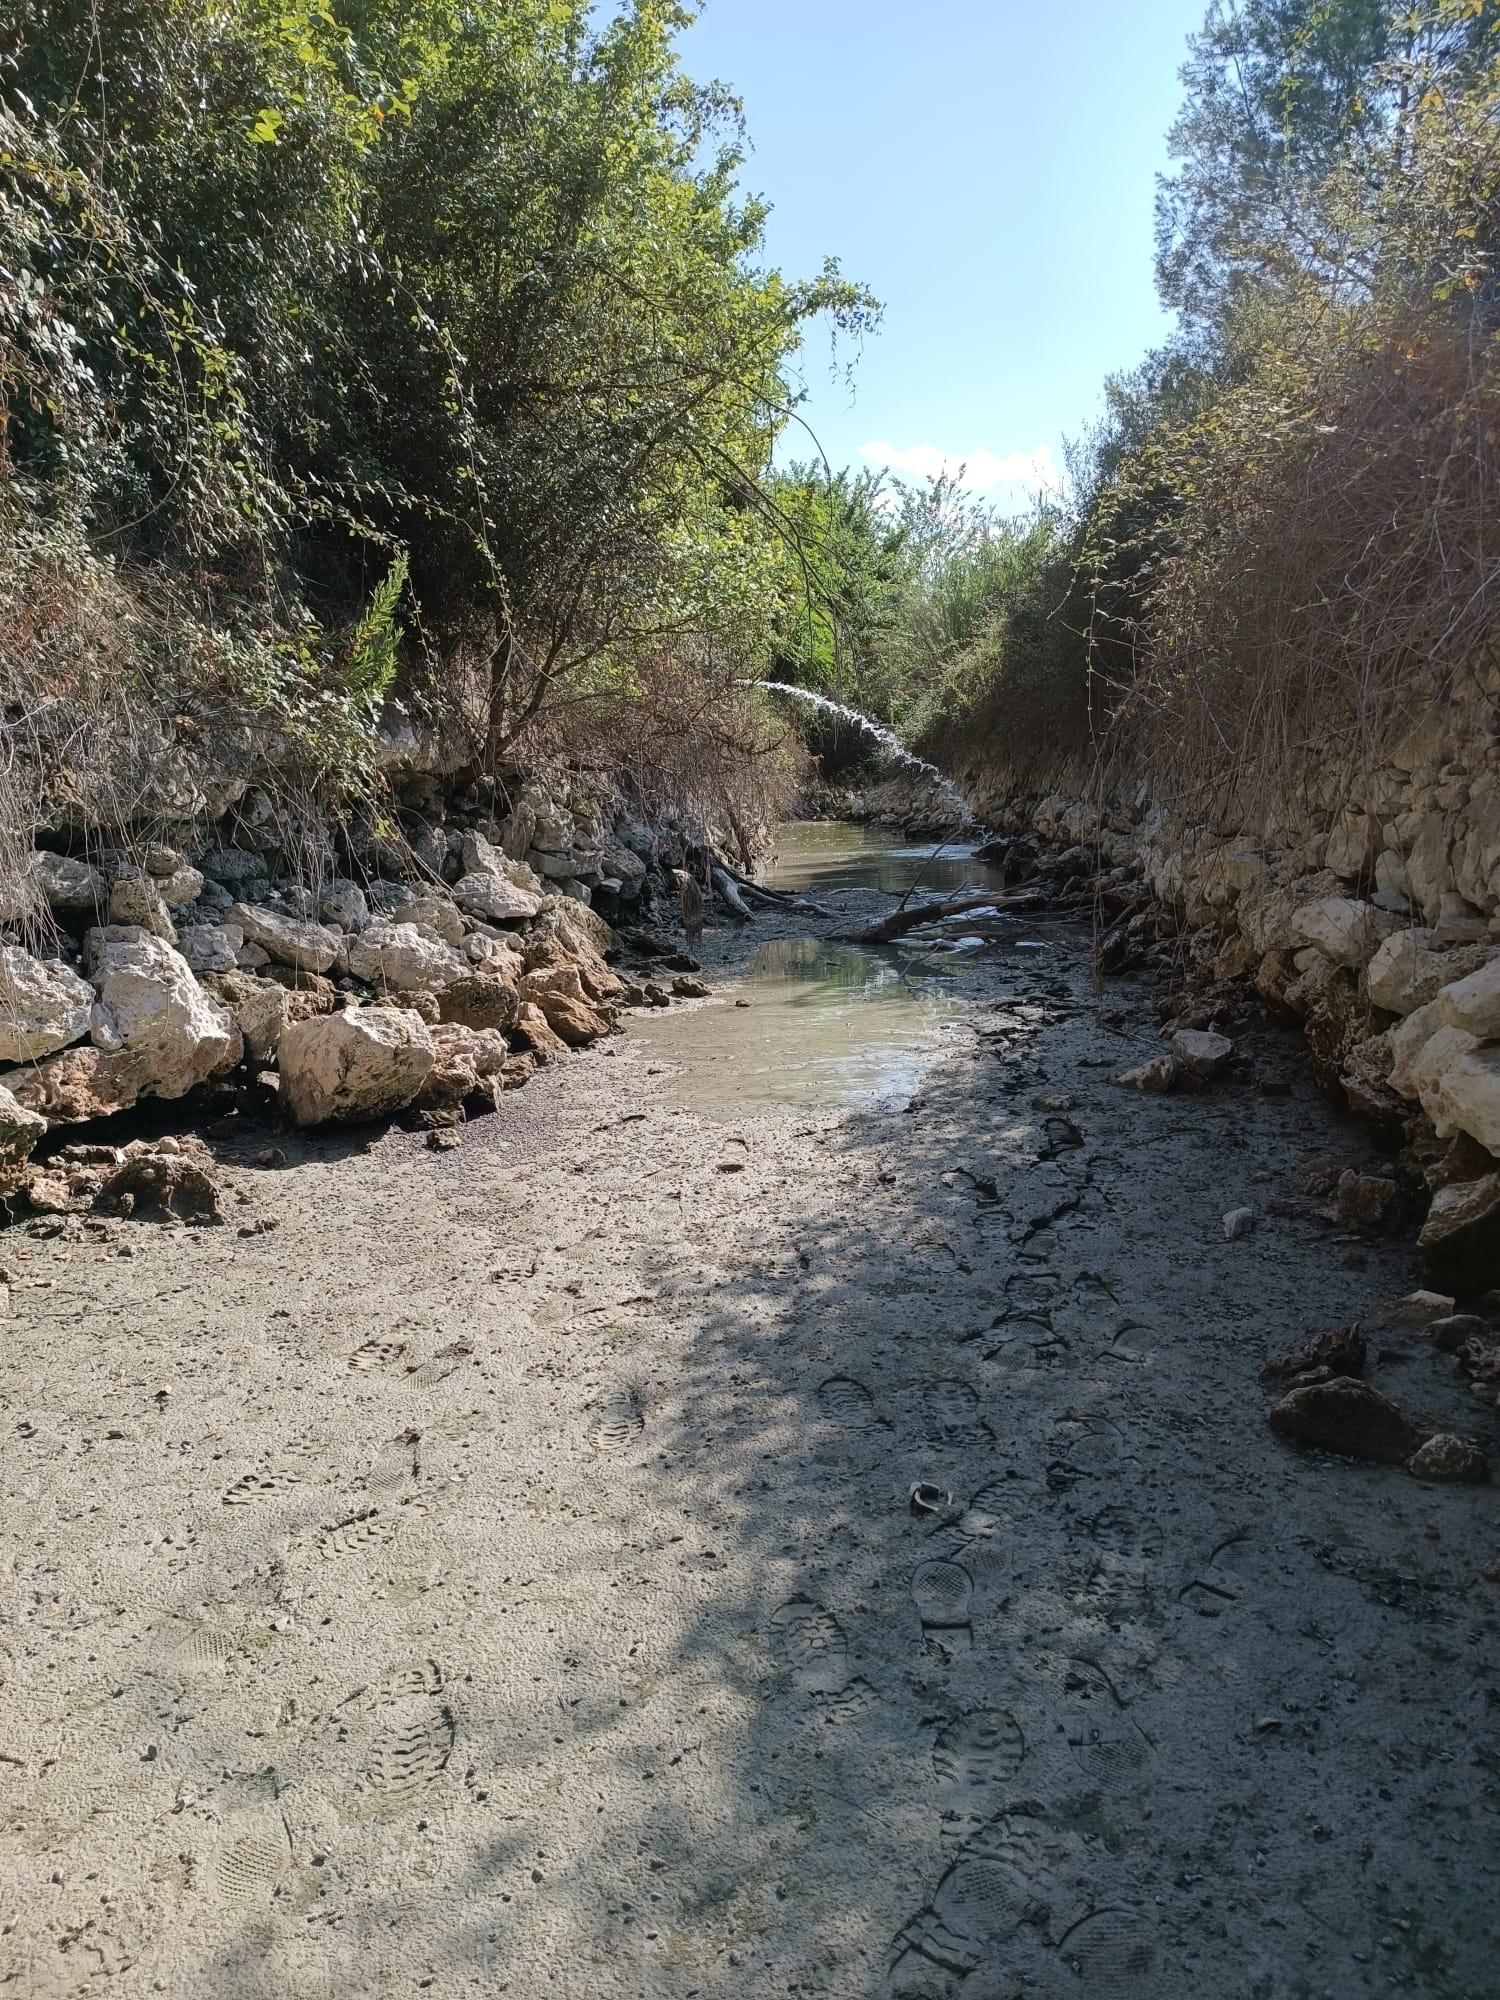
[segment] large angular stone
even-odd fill
[[[185,960],[195,973],[224,972],[234,968],[244,943],[243,933],[234,925],[198,924],[184,927],[178,935],[178,945]]]
[[[24,1106],[4,1085],[0,1085],[0,1194],[8,1192],[19,1184],[28,1158],[34,1146],[47,1130],[47,1119]]]
[[[350,974],[387,992],[434,992],[471,973],[470,960],[423,924],[374,919],[357,935],[347,941]]]
[[[377,1119],[404,1110],[417,1098],[435,1061],[434,1045],[422,1018],[412,1010],[371,1006],[290,1023],[282,1032],[278,1061],[282,1107],[295,1124],[306,1126],[333,1120],[347,1122]]]
[[[317,923],[288,916],[264,907],[236,902],[226,912],[226,921],[239,927],[247,941],[262,948],[271,959],[299,970],[321,974],[332,966],[342,944],[340,936]]]
[[[1290,920],[1295,937],[1316,947],[1335,963],[1359,969],[1369,963],[1381,943],[1396,927],[1396,919],[1366,902],[1338,896],[1321,898],[1298,907]]]
[[[39,959],[18,946],[0,947],[0,1061],[26,1062],[43,1057],[72,1044],[88,1033],[94,996],[87,982],[61,961]]]
[[[127,938],[97,934],[92,977],[99,997],[93,1012],[91,1031],[94,1044],[107,1053],[123,1053],[139,1060],[143,1075],[142,1093],[174,1099],[238,1062],[243,1052],[241,1033],[229,1012],[200,986],[179,951],[143,931]]]
[[[277,981],[234,968],[205,978],[204,985],[230,1012],[241,1032],[248,1055],[256,1063],[263,1064],[274,1060],[284,1026],[289,1016],[290,999],[287,989]]]
[[[1445,986],[1462,981],[1500,956],[1500,948],[1485,943],[1444,950],[1437,930],[1422,928],[1396,931],[1382,943],[1367,970],[1367,989],[1374,1005],[1406,1016],[1434,1000]]]
[[[419,924],[436,935],[441,941],[455,949],[462,948],[465,935],[464,920],[455,904],[445,895],[429,891],[418,893],[411,902],[393,914],[393,921],[402,924]]]
[[[106,893],[105,877],[100,869],[73,857],[40,851],[33,857],[32,878],[39,892],[52,910],[72,912],[90,910],[103,904]]]
[[[532,891],[518,886],[505,877],[488,871],[473,871],[463,875],[453,886],[453,898],[460,907],[474,915],[496,923],[517,923],[536,915],[542,904],[542,896]]]
[[[1425,1280],[1458,1298],[1477,1296],[1492,1288],[1500,1271],[1500,1170],[1472,1181],[1453,1183],[1438,1190],[1417,1243],[1418,1258]]]
[[[439,997],[440,1020],[478,1030],[506,1031],[515,1024],[520,1002],[514,984],[481,972],[473,972],[445,986]]]
[[[127,1054],[110,1054],[90,1045],[72,1048],[24,1070],[10,1073],[7,1085],[24,1108],[45,1118],[49,1124],[76,1122],[112,1116],[135,1105],[148,1079],[141,1059]]]
[[[1464,1132],[1492,1155],[1500,1156],[1500,1042],[1481,1046],[1456,1047],[1439,1063],[1428,1065],[1424,1058],[1419,1084],[1420,1101],[1440,1137],[1449,1138]],[[1456,1036],[1463,1034],[1460,1029],[1439,1032]]]
[[[1468,975],[1444,986],[1437,996],[1438,1014],[1445,1024],[1462,1029],[1482,1040],[1500,1038],[1500,956],[1496,956]]]
[[[119,873],[110,885],[107,912],[108,924],[140,927],[169,943],[175,942],[175,933],[157,880],[140,869],[132,867]]]

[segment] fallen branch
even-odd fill
[[[731,913],[741,921],[753,921],[753,914],[741,896],[739,886],[722,866],[713,864],[710,871],[714,888]]]
[[[863,944],[883,944],[922,926],[983,909],[1006,910],[1016,908],[1034,907],[1038,899],[1034,893],[1011,896],[975,893],[897,911],[887,918],[856,933],[845,934],[847,941]]]

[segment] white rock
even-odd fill
[[[1325,865],[1344,879],[1356,879],[1365,875],[1373,864],[1379,841],[1379,825],[1366,812],[1348,812],[1340,818],[1327,842]]]
[[[1491,1153],[1500,1156],[1500,1042],[1477,1047],[1471,1042],[1467,1048],[1454,1047],[1442,1062],[1427,1063],[1425,1050],[1419,1091],[1421,1103],[1440,1137],[1450,1138],[1463,1131]],[[1459,1035],[1464,1031],[1448,1029],[1433,1038],[1429,1050],[1445,1035]]]
[[[74,858],[43,851],[33,856],[32,879],[49,906],[55,910],[81,910],[95,908],[104,902],[106,891],[105,877],[98,868]]]
[[[1388,1033],[1387,1037],[1392,1049],[1392,1064],[1389,1080],[1392,1088],[1407,1099],[1416,1099],[1417,1089],[1411,1072],[1427,1041],[1443,1026],[1434,1002],[1429,1002],[1415,1010]]]
[[[275,1058],[288,1010],[288,991],[275,980],[258,977],[251,971],[236,969],[206,977],[207,988],[229,1011],[240,1030],[250,1058],[257,1063],[265,1063]]]
[[[412,1010],[369,1006],[310,1018],[283,1028],[278,1054],[282,1107],[295,1124],[307,1126],[331,1120],[352,1121],[380,1118],[404,1109],[417,1095],[434,1063],[434,1044],[420,1016]]]
[[[1334,895],[1301,905],[1290,919],[1295,937],[1316,947],[1337,964],[1361,967],[1372,958],[1381,941],[1396,928],[1395,920],[1366,902]]]
[[[422,892],[392,916],[394,921],[403,924],[413,923],[422,925],[454,949],[462,947],[465,934],[464,920],[454,903],[446,896],[431,892]]]
[[[138,870],[118,874],[110,886],[107,909],[108,922],[113,925],[138,926],[169,943],[174,939],[173,928],[156,879]]]
[[[198,924],[184,927],[178,937],[179,950],[187,963],[195,973],[224,972],[235,967],[244,944],[243,934],[236,925]]]
[[[1436,1000],[1440,1017],[1445,1024],[1465,1030],[1481,1039],[1500,1038],[1500,955],[1462,979],[1443,987]]]
[[[519,922],[535,915],[542,906],[542,898],[532,891],[519,887],[500,875],[486,871],[476,871],[463,875],[453,887],[453,898],[458,905],[474,915],[499,923]]]
[[[88,1033],[94,996],[89,984],[62,962],[40,959],[16,946],[0,947],[0,1060],[20,1062],[34,1060],[68,1046]]]
[[[169,909],[183,906],[195,902],[203,890],[205,879],[202,873],[192,866],[185,864],[158,880],[157,885],[162,900]]]
[[[34,1146],[49,1128],[46,1118],[22,1106],[8,1089],[0,1084],[0,1194],[17,1185],[22,1170]]]
[[[257,945],[273,960],[304,971],[322,974],[332,965],[340,943],[338,935],[314,922],[287,916],[261,906],[234,903],[226,914],[226,921],[240,927],[248,944]]]
[[[358,936],[348,939],[349,967],[354,977],[389,991],[438,991],[472,969],[467,956],[446,943],[434,932],[421,924],[375,919]]]
[[[476,1029],[456,1022],[430,1026],[429,1033],[440,1058],[445,1051],[456,1051],[472,1064],[477,1076],[482,1077],[498,1074],[509,1053],[505,1035],[499,1029]]]
[[[103,1051],[128,1053],[141,1064],[144,1077],[143,1093],[173,1099],[239,1061],[242,1053],[241,1033],[228,1011],[200,987],[179,951],[147,933],[124,939],[95,932],[93,983],[99,994],[92,1016],[92,1040]]]
[[[1417,1097],[1426,1110],[1437,1093],[1445,1070],[1455,1059],[1467,1055],[1478,1046],[1477,1039],[1462,1030],[1440,1025],[1432,1034],[1428,1035],[1403,1072],[1410,1087],[1400,1094]]]
[[[1223,1232],[1226,1239],[1231,1241],[1239,1239],[1253,1231],[1256,1221],[1255,1211],[1247,1207],[1240,1207],[1226,1213],[1222,1220]]]
[[[370,908],[367,898],[358,884],[344,877],[331,881],[320,897],[318,912],[320,919],[345,931],[360,931],[370,920]]]
[[[525,971],[523,958],[515,948],[513,938],[481,926],[466,937],[464,945],[465,955],[476,968],[514,985]]]
[[[1435,990],[1423,990],[1440,956],[1435,949],[1436,935],[1428,928],[1396,931],[1380,945],[1368,967],[1367,982],[1369,996],[1374,1005],[1406,1016],[1435,996]]]

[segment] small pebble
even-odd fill
[[[1254,1229],[1256,1220],[1255,1213],[1251,1208],[1242,1207],[1227,1212],[1223,1218],[1223,1229],[1226,1240],[1234,1240],[1246,1236]]]

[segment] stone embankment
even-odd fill
[[[645,922],[683,852],[681,839],[619,810],[527,789],[509,802],[494,784],[451,795],[421,780],[420,808],[404,813],[401,837],[345,841],[345,871],[311,879],[279,845],[276,819],[247,794],[231,819],[127,854],[81,836],[73,853],[38,848],[0,892],[0,1196],[47,1211],[88,1205],[128,1161],[121,1147],[37,1147],[50,1133],[216,1085],[241,1090],[274,1087],[283,1119],[297,1126],[398,1116],[438,1132],[488,1108],[550,1058],[609,1034],[623,1005],[666,1005],[670,994],[652,979],[623,977],[609,963],[621,944],[602,911],[625,923]],[[647,971],[672,959],[642,940]]]
[[[1418,1249],[1427,1275],[1445,1291],[1475,1292],[1500,1284],[1500,707],[1500,668],[1450,697],[1421,703],[1406,734],[1382,755],[1355,766],[1332,760],[1294,812],[1253,833],[1234,820],[1194,822],[1141,787],[1129,796],[1013,798],[987,806],[994,824],[1044,841],[1050,875],[1089,892],[1101,914],[1100,961],[1104,972],[1121,972],[1149,955],[1175,963],[1193,997],[1173,1009],[1170,1026],[1210,1027],[1250,989],[1271,1010],[1302,1022],[1314,1072],[1331,1097],[1375,1123],[1401,1161],[1409,1198],[1425,1209]]]

